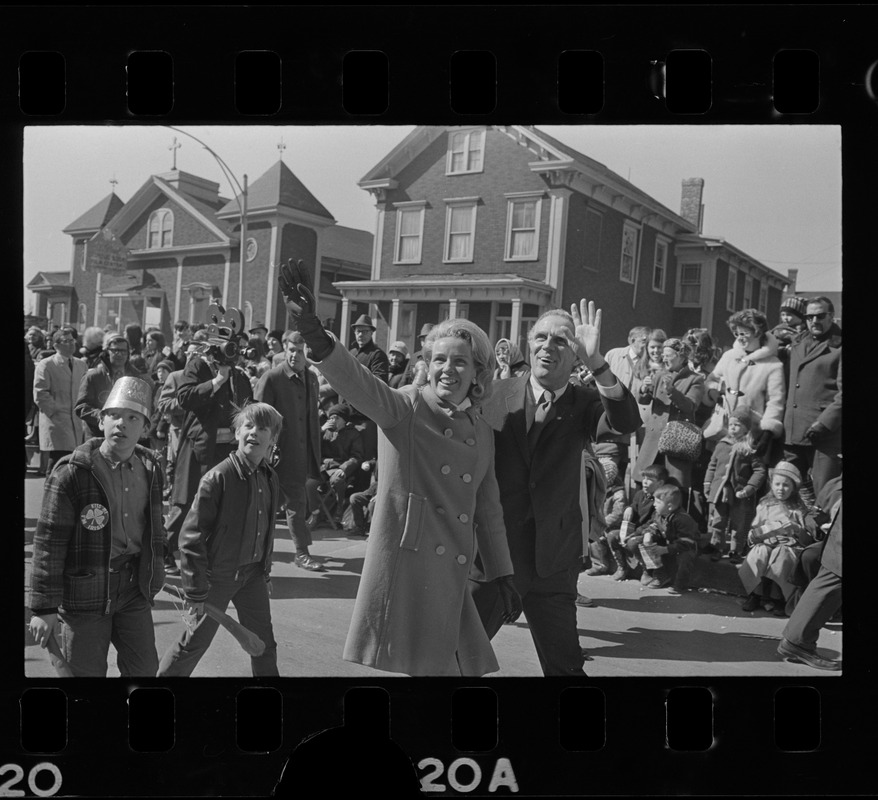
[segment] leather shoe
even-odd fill
[[[826,659],[816,654],[816,652],[808,650],[797,645],[784,638],[781,641],[777,649],[777,653],[787,661],[802,663],[817,669],[832,671],[837,671],[842,669],[842,661],[838,660]]]
[[[164,571],[166,575],[177,576],[181,574],[180,569],[173,558],[166,558],[164,562]]]
[[[295,564],[301,568],[311,571],[320,572],[326,571],[325,567],[316,561],[308,554],[299,554],[295,556]]]
[[[578,593],[575,601],[576,605],[583,607],[593,607],[597,604],[592,599]]]

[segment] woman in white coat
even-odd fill
[[[474,407],[489,391],[496,359],[486,333],[466,319],[449,320],[433,328],[423,347],[428,370],[427,385],[393,389],[365,369],[336,339],[325,332],[315,314],[309,276],[301,266],[284,265],[278,278],[287,306],[310,349],[311,358],[338,393],[372,419],[379,427],[378,456],[380,475],[365,562],[343,658],[379,669],[411,675],[483,675],[500,669],[467,587],[468,572],[477,551],[490,576],[501,588],[508,622],[516,619],[522,607],[511,581],[512,569],[495,472],[493,432]]]
[[[723,401],[728,411],[734,411],[738,404],[746,405],[761,418],[759,435],[754,437],[757,441],[757,452],[764,457],[773,438],[782,440],[786,390],[783,364],[777,356],[777,339],[769,332],[767,318],[755,309],[746,309],[732,314],[727,323],[735,339],[732,348],[723,354],[705,383],[709,391],[722,392],[722,397],[717,397],[717,402]]]

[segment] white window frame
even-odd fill
[[[443,248],[443,263],[472,263],[474,259],[474,250],[477,216],[477,209],[480,197],[468,197],[466,198],[455,198],[445,199],[446,209],[446,215]],[[452,232],[450,228],[452,216],[452,210],[469,207],[471,211],[470,240],[469,252],[466,257],[456,258],[451,258],[451,238]]]
[[[699,307],[702,303],[701,296],[703,292],[703,263],[695,261],[693,262],[678,262],[677,271],[676,298],[675,305],[679,307]],[[683,278],[686,268],[698,267],[698,279],[699,295],[697,300],[693,300],[683,301],[682,296],[684,285],[696,285],[693,283],[684,283]]]
[[[742,308],[753,308],[753,280],[751,275],[747,274],[746,273],[744,281],[744,287]]]
[[[583,268],[589,271],[596,272],[600,272],[600,258],[602,239],[604,213],[588,206],[585,218],[587,220],[589,214],[595,215],[598,219],[598,229],[596,253],[597,253],[597,262],[592,266],[584,262]],[[583,236],[587,236],[588,225],[584,223],[583,232]],[[586,248],[588,246],[586,241]]]
[[[174,215],[170,209],[166,208],[160,208],[153,212],[149,218],[147,228],[147,249],[159,249],[173,247]],[[157,226],[158,244],[152,244],[153,223],[157,219]],[[169,240],[166,245],[163,240],[166,231],[169,235]],[[169,219],[169,224],[164,223]]]
[[[652,286],[653,291],[663,294],[666,292],[666,283],[668,267],[668,262],[670,250],[670,240],[661,237],[657,237],[655,244],[653,265]],[[661,270],[661,276],[660,285],[656,287],[656,277],[658,270]],[[659,253],[661,248],[664,252],[664,258],[663,262],[659,262]]]
[[[637,260],[639,249],[639,237],[641,232],[640,228],[636,224],[626,221],[623,226],[620,260],[619,276],[619,280],[625,283],[634,284],[637,270]],[[633,246],[631,255],[631,269],[630,278],[624,277],[624,269],[625,259],[627,254],[625,249],[626,239],[626,233],[633,232]]]
[[[729,266],[729,270],[727,278],[726,297],[726,310],[734,313],[737,309],[737,287],[738,271],[735,267]]]
[[[423,235],[426,205],[426,201],[395,202],[396,214],[396,234],[394,243],[393,264],[418,264],[422,262],[423,246]],[[414,212],[419,210],[420,214],[419,232],[417,236],[418,242],[416,259],[401,259],[402,229],[401,219],[404,213]],[[407,235],[412,239],[412,235]]]
[[[541,218],[542,192],[505,193],[507,200],[507,216],[504,261],[534,261],[539,259],[540,225]],[[531,253],[517,256],[513,255],[513,228],[514,208],[517,203],[527,203],[530,202],[535,203],[533,228],[517,229],[521,231],[533,230],[533,247]]]
[[[768,290],[767,280],[763,279],[760,282],[760,287],[758,303],[758,309],[762,314],[767,314]]]
[[[453,130],[449,131],[448,138],[448,145],[446,157],[446,176],[479,173],[484,172],[486,128],[473,128],[475,129]],[[463,151],[466,155],[465,160],[465,168],[457,170],[452,169],[454,151],[452,146],[455,136],[464,136],[464,144]],[[474,135],[480,137],[479,148],[481,155],[479,167],[475,168],[470,167],[471,154],[475,148],[471,147]]]

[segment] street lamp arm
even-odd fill
[[[220,166],[227,178],[237,189],[240,197],[245,196],[245,191],[231,170],[222,158],[209,146],[197,137],[188,132],[170,125],[164,126],[189,137],[197,142],[212,155]],[[236,197],[240,209],[241,204],[240,200]]]

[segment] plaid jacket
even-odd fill
[[[93,454],[100,446],[102,439],[91,439],[60,460],[45,483],[43,502],[33,542],[33,566],[27,606],[37,613],[53,613],[59,608],[68,613],[93,613],[106,614],[109,606],[109,568],[111,545],[109,505],[105,489],[98,480],[93,468]],[[135,450],[149,473],[149,496],[150,506],[139,565],[139,583],[142,593],[152,602],[164,581],[163,556],[165,533],[162,514],[162,494],[163,476],[153,451],[138,445]]]

